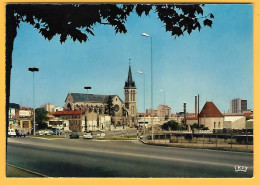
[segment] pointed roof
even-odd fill
[[[132,75],[130,63],[129,65],[128,78],[126,82],[125,83],[125,88],[136,88],[135,83],[132,78]]]
[[[206,102],[199,115],[199,117],[224,117],[223,115],[215,105],[213,102]]]
[[[128,82],[134,81],[132,79],[132,77],[131,66],[129,65],[128,78]]]

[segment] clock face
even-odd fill
[[[118,112],[119,110],[119,105],[116,104],[114,107],[115,112]]]

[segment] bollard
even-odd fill
[[[232,148],[232,130],[231,132],[231,150]]]
[[[246,150],[248,150],[248,133],[246,128],[246,139],[247,137],[246,144]]]
[[[216,149],[217,147],[217,131],[216,133]]]

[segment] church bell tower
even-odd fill
[[[127,109],[128,115],[128,123],[130,127],[134,126],[137,122],[137,111],[136,94],[136,88],[135,83],[132,78],[131,66],[129,62],[129,68],[127,82],[126,80],[124,88],[125,100],[125,108]]]

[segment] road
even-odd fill
[[[219,151],[198,149],[190,149],[170,147],[156,146],[142,144],[138,141],[99,141],[79,139],[53,139],[31,138],[28,137],[24,138],[8,138],[7,151],[7,163],[14,165],[33,171],[52,177],[213,177],[253,177],[253,153]],[[247,172],[235,172],[235,165],[248,167]]]

